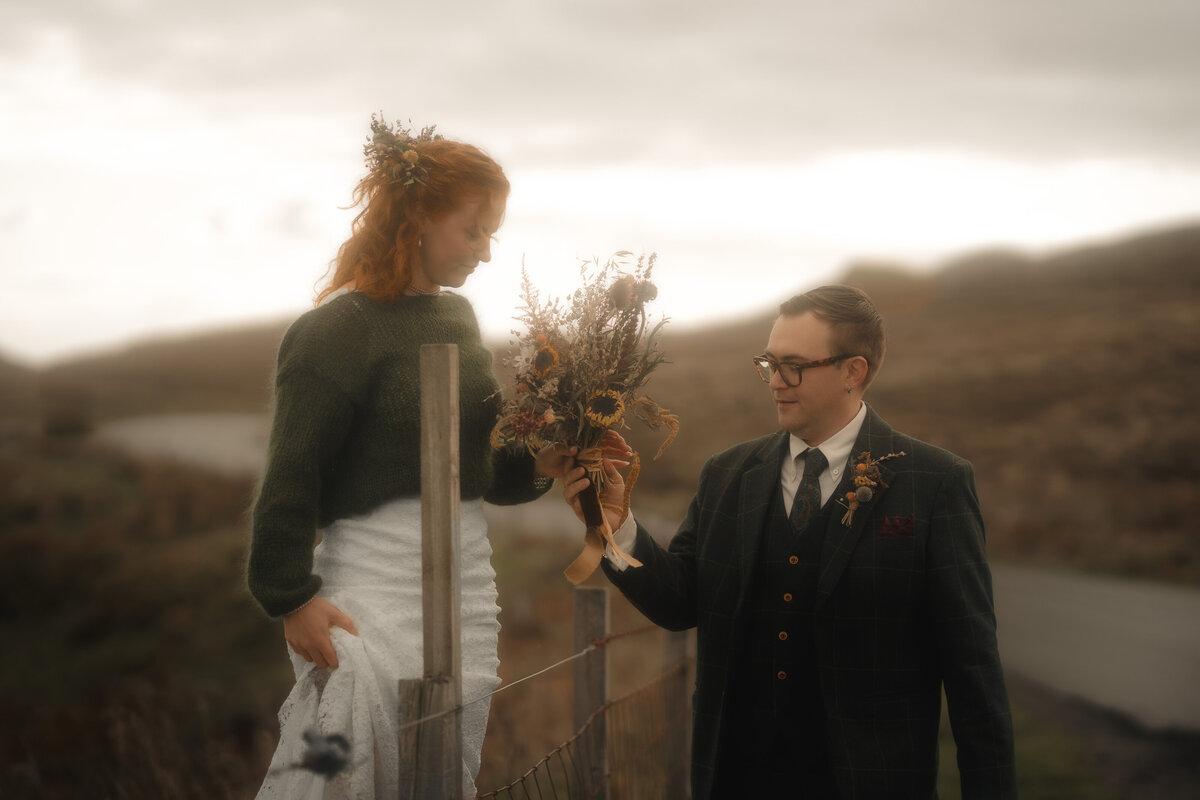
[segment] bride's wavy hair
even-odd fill
[[[405,147],[418,153],[419,179],[398,179],[395,171],[375,166],[358,183],[352,195],[352,207],[364,206],[353,221],[350,236],[341,246],[331,266],[332,276],[316,298],[317,303],[339,288],[349,285],[376,300],[392,300],[404,293],[412,281],[412,267],[418,255],[422,217],[435,222],[464,203],[477,198],[483,199],[482,213],[504,208],[511,186],[499,164],[477,147],[466,143],[440,138],[429,140],[411,140]]]

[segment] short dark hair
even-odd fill
[[[883,363],[886,352],[886,342],[882,318],[869,297],[861,290],[847,285],[826,285],[793,297],[781,304],[779,314],[787,317],[796,316],[809,312],[832,327],[834,354],[848,353],[865,357],[868,363],[868,371],[863,383],[864,390],[871,383]]]

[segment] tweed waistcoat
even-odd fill
[[[723,785],[770,796],[817,797],[829,773],[813,631],[813,614],[820,555],[832,503],[821,509],[803,531],[796,532],[786,517],[781,492],[777,494],[768,517],[746,620],[744,646],[734,685],[734,712],[728,732],[729,745],[741,752],[734,762],[744,766],[740,775],[722,777]]]

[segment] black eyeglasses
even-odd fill
[[[793,387],[801,385],[803,370],[834,364],[846,359],[857,357],[853,354],[843,354],[819,360],[801,363],[778,362],[764,354],[754,357],[753,361],[759,376],[763,382],[769,383],[773,374],[778,372],[786,386]]]

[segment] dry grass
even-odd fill
[[[263,618],[242,587],[242,562],[247,533],[244,513],[247,483],[173,465],[150,463],[80,443],[29,438],[5,440],[0,453],[0,635],[11,644],[0,664],[0,711],[10,723],[0,729],[0,796],[7,798],[250,798],[264,775],[277,733],[274,714],[290,687],[291,674],[278,625]],[[533,673],[573,653],[573,590],[560,572],[578,551],[575,540],[492,530],[501,607],[501,677],[507,682]],[[479,783],[485,791],[511,782],[574,732],[571,708],[571,664],[495,696]],[[1023,783],[1030,797],[1095,797],[1079,743],[1018,712]],[[663,634],[656,630],[629,636],[610,645],[611,696],[621,696],[663,672]],[[610,592],[612,632],[640,630],[646,623],[617,592]],[[944,744],[947,781],[953,782],[952,743]],[[587,585],[606,586],[597,574]]]
[[[0,636],[11,645],[0,665],[0,710],[11,723],[0,728],[0,794],[7,798],[143,797],[202,798],[242,797],[250,784],[259,781],[273,745],[275,709],[291,678],[277,629],[258,612],[240,584],[246,535],[244,519],[250,488],[245,482],[171,465],[149,463],[72,440],[9,437],[0,447]]]
[[[578,553],[579,545],[566,531],[564,537],[524,536],[517,531],[491,530],[501,609],[500,675],[505,684],[530,675],[577,652],[573,640],[574,590],[562,571]],[[573,662],[495,695],[477,786],[483,792],[511,783],[554,747],[570,738],[576,729],[572,716]],[[658,677],[665,669],[666,634],[650,625],[598,572],[581,585],[608,589],[611,633],[631,635],[608,644],[610,697],[621,697]]]
[[[0,794],[6,797],[242,797],[253,793],[273,746],[274,712],[291,682],[280,635],[246,597],[241,580],[248,483],[99,450],[73,440],[35,436],[50,386],[85,430],[96,419],[170,411],[263,410],[280,325],[160,344],[34,373],[0,364],[0,629],[10,646],[0,664],[0,711],[11,724],[0,728]],[[874,294],[889,321],[891,354],[870,400],[895,426],[969,457],[975,465],[994,557],[1200,583],[1199,422],[1191,409],[1200,378],[1200,228],[1039,261],[989,253],[927,278],[863,269],[846,277]],[[703,331],[668,331],[663,347],[673,362],[658,370],[648,391],[683,417],[683,432],[661,460],[645,466],[636,496],[638,505],[668,518],[680,516],[702,462],[714,451],[774,428],[773,410],[747,359],[762,349],[773,313],[769,307],[759,316]],[[496,560],[502,607],[502,678],[520,677],[572,652],[570,588],[560,574],[574,547],[498,534]],[[481,786],[505,784],[570,733],[569,667],[496,697]],[[616,661],[617,684],[656,669],[661,644],[638,638]],[[637,627],[641,618],[613,595],[613,629]],[[643,454],[657,450],[657,437],[634,430],[630,437]]]

